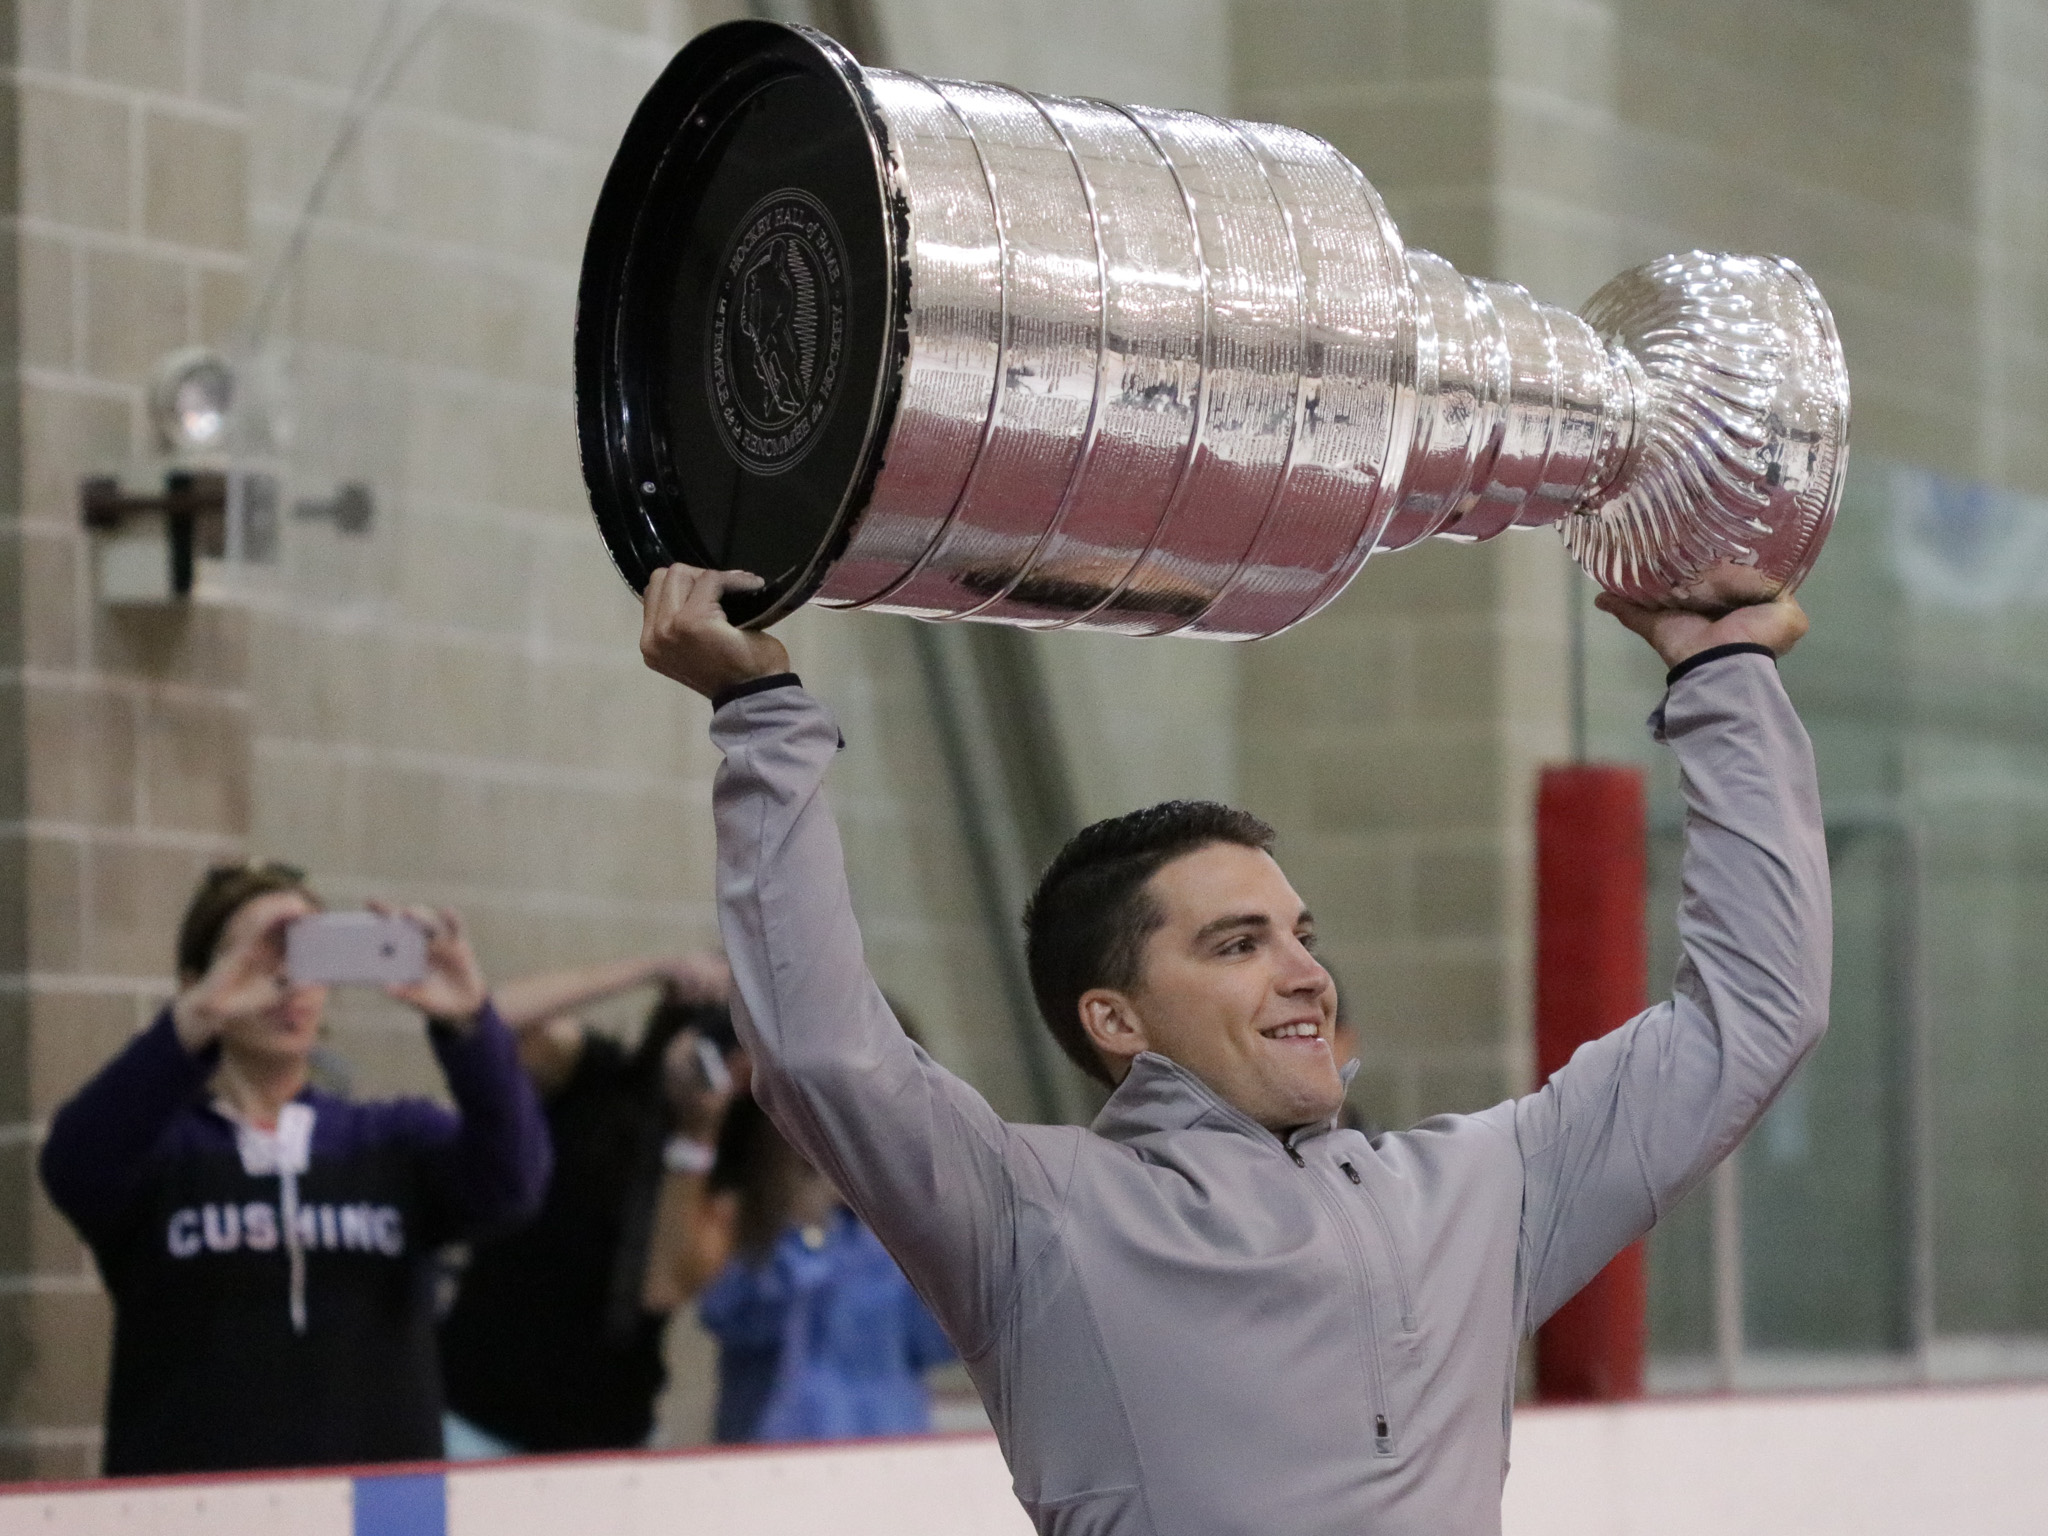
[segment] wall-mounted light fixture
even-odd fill
[[[175,470],[165,473],[161,492],[139,494],[125,490],[118,476],[92,476],[81,484],[81,512],[86,527],[98,535],[96,551],[97,584],[102,600],[112,603],[163,602],[190,598],[194,593],[199,557],[225,558],[229,478],[224,472]]]
[[[158,452],[147,461],[83,479],[80,488],[81,521],[93,532],[97,594],[108,604],[147,604],[232,599],[238,587],[233,575],[241,566],[269,564],[278,558],[285,465],[246,458],[230,451],[237,382],[233,364],[213,349],[189,346],[166,355],[153,370],[146,400]],[[343,535],[365,536],[374,522],[375,499],[368,484],[352,481],[294,501],[295,517],[327,519]]]
[[[172,352],[160,360],[154,372],[149,391],[149,412],[163,450],[175,456],[221,453],[227,448],[227,431],[235,394],[235,373],[225,356],[206,347],[188,347]]]

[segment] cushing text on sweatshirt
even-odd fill
[[[508,1030],[488,1005],[470,1032],[433,1023],[429,1035],[457,1109],[414,1098],[359,1103],[307,1088],[267,1131],[236,1122],[207,1094],[219,1047],[188,1053],[165,1010],[54,1116],[40,1162],[50,1197],[89,1242],[115,1309],[104,1462],[108,1475],[426,1459],[441,1455],[441,1395],[434,1340],[435,1253],[442,1245],[511,1229],[537,1211],[552,1167],[545,1122]]]

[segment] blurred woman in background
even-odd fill
[[[718,1271],[699,1301],[699,1319],[721,1345],[713,1438],[720,1443],[814,1440],[925,1433],[933,1426],[926,1372],[956,1358],[948,1340],[879,1240],[844,1204],[834,1187],[789,1144],[751,1097],[735,1097],[725,1115],[698,1234],[696,1271]]]
[[[520,1059],[541,1093],[556,1154],[556,1174],[538,1218],[521,1230],[474,1249],[440,1336],[448,1402],[447,1453],[458,1460],[509,1454],[635,1447],[648,1444],[664,1382],[663,1342],[670,1317],[704,1282],[696,1231],[724,1104],[746,1072],[724,1002],[728,979],[722,960],[706,957],[633,960],[519,979],[498,990],[499,1011],[517,1034]],[[662,991],[632,1047],[583,1022],[580,1011],[649,985]]]
[[[194,894],[177,934],[178,995],[53,1117],[40,1168],[52,1200],[89,1242],[114,1305],[115,1327],[103,1463],[108,1474],[169,1473],[437,1458],[442,1452],[441,1397],[433,1340],[434,1257],[440,1245],[513,1226],[538,1208],[550,1161],[541,1111],[455,913],[414,909],[403,914],[427,932],[425,978],[387,991],[423,1014],[456,1111],[417,1098],[356,1104],[321,1091],[308,1078],[329,989],[290,980],[285,933],[321,908],[300,870],[273,863],[215,868]]]

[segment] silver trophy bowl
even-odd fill
[[[1606,589],[1644,604],[1713,607],[1731,566],[1752,568],[1746,590],[1790,591],[1812,567],[1838,505],[1846,459],[1849,390],[1839,338],[1820,292],[1789,259],[1688,252],[1622,273],[1574,314],[1405,246],[1369,181],[1326,141],[1290,128],[867,69],[820,32],[740,21],[708,31],[685,47],[638,109],[592,220],[579,298],[576,384],[584,470],[601,531],[629,584],[670,561],[755,570],[768,586],[728,600],[736,621],[765,626],[803,603],[1047,628],[1251,639],[1289,628],[1334,599],[1369,556],[1432,536],[1467,542],[1554,524],[1580,565]]]

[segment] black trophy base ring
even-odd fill
[[[603,187],[588,238],[579,290],[575,365],[581,458],[597,521],[617,567],[637,593],[653,570],[671,563],[753,571],[767,581],[763,590],[726,599],[734,620],[761,626],[799,606],[821,580],[873,475],[906,279],[888,220],[871,111],[856,62],[824,38],[763,22],[720,27],[681,51],[638,108]]]

